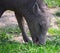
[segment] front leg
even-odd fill
[[[23,19],[22,15],[21,15],[17,13],[15,13],[16,17],[17,20],[20,28],[21,29],[23,38],[25,42],[29,42],[30,41],[29,38],[28,38],[24,28],[24,24],[23,21],[24,23]]]

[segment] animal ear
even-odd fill
[[[33,13],[37,15],[37,13],[38,15],[41,11],[38,4],[36,2],[33,7]]]
[[[37,11],[37,7],[36,2],[33,7],[33,13],[36,13]]]

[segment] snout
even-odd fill
[[[40,45],[45,45],[46,43],[46,36],[41,35],[32,39],[35,44]]]
[[[46,35],[48,28],[48,24],[47,23],[39,24],[41,23],[36,23],[35,22],[33,31],[32,35],[32,39],[35,44],[40,45],[38,44],[45,45],[46,43]]]

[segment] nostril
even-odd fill
[[[36,37],[36,43],[40,42],[39,41],[38,37]]]

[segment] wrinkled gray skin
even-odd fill
[[[7,10],[11,10],[15,12],[16,18],[18,22],[20,29],[21,29],[23,38],[25,42],[26,42],[30,41],[26,35],[23,24],[23,17],[24,15],[25,19],[27,22],[31,35],[33,42],[37,44],[45,44],[46,42],[46,34],[48,29],[47,18],[45,15],[44,8],[43,7],[43,3],[42,2],[44,1],[40,0],[1,0],[0,3],[0,18],[2,14]]]

